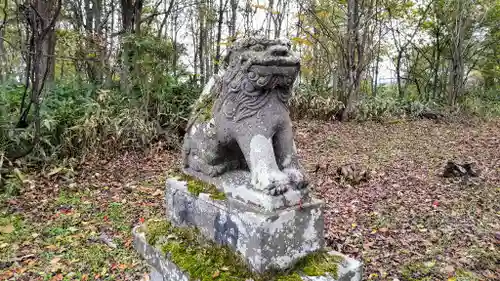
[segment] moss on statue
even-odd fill
[[[209,194],[210,198],[217,200],[225,200],[227,195],[223,192],[218,190],[215,185],[199,180],[192,176],[183,173],[178,175],[174,175],[172,176],[178,179],[187,182],[187,188],[190,193],[198,197],[200,193],[204,193]]]
[[[210,96],[204,97],[200,97],[200,98],[195,104],[193,110],[192,116],[200,121],[205,122],[209,121],[212,117],[212,110],[215,100],[211,95]]]
[[[200,109],[200,120],[204,122],[208,122],[212,117],[212,110],[213,102],[205,104],[205,107]]]
[[[229,248],[204,239],[202,235],[194,228],[182,227],[175,227],[165,220],[151,220],[147,222],[142,230],[145,234],[148,243],[158,248],[166,255],[181,269],[189,274],[191,280],[207,281],[209,280],[230,281],[228,280],[239,281],[253,280],[256,281],[302,281],[300,274],[302,273],[309,276],[319,276],[329,274],[333,277],[337,277],[337,264],[341,261],[340,257],[331,256],[325,251],[311,254],[300,260],[293,269],[288,270],[285,272],[258,274],[251,272],[242,258]]]

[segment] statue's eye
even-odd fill
[[[259,51],[263,51],[265,50],[265,46],[264,46],[260,44],[255,44],[257,45],[253,45],[251,48],[251,50],[259,52]]]

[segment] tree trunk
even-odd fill
[[[284,15],[287,14],[287,9],[289,1],[278,0],[276,4],[276,13],[273,12],[272,15],[274,23],[275,28],[274,31],[274,37],[275,39],[280,37],[281,33],[282,26],[284,18]]]
[[[271,30],[271,20],[273,19],[274,1],[275,0],[268,0],[269,5],[268,8],[266,16],[266,25],[267,23],[266,32],[266,38],[270,38]]]
[[[26,31],[29,36],[29,42],[26,56],[27,60],[25,92],[22,99],[21,106],[21,114],[17,127],[28,127],[28,117],[31,106],[33,105],[34,134],[33,142],[31,147],[17,155],[9,157],[12,159],[22,157],[30,153],[33,149],[39,145],[40,138],[41,122],[40,110],[43,92],[47,89],[46,84],[51,83],[54,77],[54,55],[56,39],[55,32],[55,24],[61,8],[62,0],[54,1],[56,0],[44,1],[39,0],[34,2],[27,1],[23,4],[19,4],[18,9],[24,13],[27,31]],[[30,91],[30,98],[25,106],[26,96]]]
[[[397,85],[399,98],[402,99],[404,98],[404,92],[402,87],[401,70],[401,64],[403,53],[403,49],[401,48],[398,52],[396,62],[396,71]]]
[[[127,42],[123,42],[125,37],[134,34],[138,34],[140,31],[140,24],[143,4],[143,0],[121,0],[121,16],[123,32],[122,42],[122,53],[121,58],[122,62],[120,78],[120,87],[123,92],[128,95],[131,93],[131,90],[134,86],[131,80],[131,73],[139,74],[138,64],[137,66],[134,62],[136,58],[132,52],[133,48],[131,44]]]
[[[252,1],[250,0],[246,0],[246,4],[244,14],[245,19],[244,32],[245,35],[249,35],[251,30],[252,30]]]
[[[175,0],[170,0],[168,7],[167,8],[167,3],[165,0],[164,4],[165,14],[159,29],[158,30],[157,37],[160,38],[162,34],[163,29],[166,24],[169,17],[171,13],[175,3]]]
[[[378,10],[375,15],[375,21],[377,22],[378,26],[378,39],[377,46],[376,61],[374,77],[373,86],[373,96],[377,96],[378,86],[379,65],[380,57],[381,46],[382,36],[382,25],[379,21],[378,14]],[[377,7],[379,3],[377,0],[375,6]]]
[[[0,82],[5,82],[7,74],[7,69],[6,65],[7,61],[3,39],[0,39]],[[3,25],[1,28],[0,26],[0,38],[2,38],[4,37],[3,33],[4,27]]]
[[[228,0],[226,0],[224,4],[223,5],[224,0],[219,0],[218,20],[216,44],[216,53],[214,67],[214,74],[216,74],[219,72],[219,68],[222,62],[221,59],[221,48],[220,43],[221,45],[222,28],[224,17],[224,11],[227,6],[228,2]]]
[[[358,21],[358,0],[348,0],[348,10],[346,42],[346,64],[345,68],[347,81],[346,80],[347,88],[345,94],[345,107],[342,113],[341,120],[343,121],[347,121],[352,113],[354,104],[354,100],[356,93],[357,88],[356,67],[355,58],[357,25]]]
[[[434,60],[433,75],[433,77],[432,98],[435,99],[437,98],[438,92],[439,73],[441,57],[440,42],[440,34],[439,30],[436,30],[436,42],[434,50],[435,54]]]
[[[457,6],[454,12],[456,15],[453,26],[452,35],[452,39],[450,43],[450,49],[451,55],[449,79],[448,90],[448,99],[449,105],[454,106],[458,98],[463,94],[464,78],[464,43],[466,30],[467,30],[471,23],[471,19],[465,15],[469,12],[470,4],[467,0],[458,0],[456,2]]]
[[[205,82],[205,62],[204,53],[206,37],[205,34],[205,17],[206,7],[204,1],[206,0],[200,0],[199,6],[198,9],[199,31],[199,44],[198,49],[200,76],[200,83],[203,85]]]
[[[239,1],[237,0],[230,0],[231,2],[231,18],[229,26],[229,37],[230,35],[231,39],[234,39],[236,35],[236,29],[237,11]]]

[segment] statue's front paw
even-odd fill
[[[294,168],[285,168],[283,171],[288,177],[294,189],[303,189],[307,187],[309,183],[308,181],[301,170]]]
[[[274,196],[280,195],[286,192],[291,187],[289,179],[287,175],[279,171],[272,171],[264,174],[260,174],[255,176],[253,182],[255,188],[267,194]]]
[[[271,184],[267,187],[266,186],[265,193],[266,193],[273,196],[277,196],[283,194],[288,191],[290,187],[289,183],[276,182]]]

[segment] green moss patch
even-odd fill
[[[338,263],[342,261],[343,257],[333,256],[323,251],[320,251],[307,256],[297,263],[296,268],[299,268],[305,275],[312,276],[320,276],[324,275],[329,274],[337,279],[337,269]]]
[[[225,200],[226,196],[224,192],[218,190],[215,185],[199,180],[192,176],[183,173],[183,174],[173,176],[181,180],[187,182],[187,188],[190,193],[198,197],[200,193],[204,193],[209,194],[211,199],[218,200]]]
[[[165,220],[150,220],[145,225],[142,230],[145,234],[147,242],[159,249],[173,261],[179,268],[188,273],[192,280],[199,280],[203,281],[214,280],[224,281],[231,280],[237,281],[239,280],[244,281],[250,279],[257,281],[267,281],[271,280],[280,281],[301,281],[300,273],[310,276],[319,276],[329,274],[335,278],[337,275],[337,265],[341,258],[329,255],[325,252],[320,252],[309,255],[298,262],[294,268],[285,272],[258,274],[251,272],[242,258],[229,248],[204,239],[202,235],[194,228],[180,227],[175,227]]]
[[[199,121],[205,122],[209,121],[212,117],[212,109],[215,101],[215,97],[211,94],[210,95],[202,97],[196,101],[195,105],[193,107],[193,115],[197,117]]]
[[[212,118],[212,107],[213,103],[208,103],[204,108],[200,109],[200,117],[201,121],[207,122],[208,121]]]

